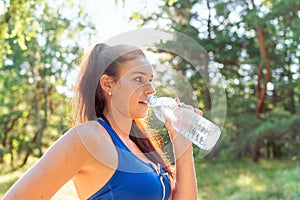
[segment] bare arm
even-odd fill
[[[197,200],[198,196],[196,177],[196,174],[194,165],[193,152],[192,143],[181,136],[172,129],[169,124],[168,120],[166,123],[171,136],[173,134],[174,138],[172,139],[174,155],[175,156],[176,172],[175,188],[172,194],[171,199],[176,200],[186,199],[193,200]]]
[[[196,175],[194,165],[192,144],[190,146],[184,153],[184,154],[176,159],[176,176],[175,189],[173,192],[173,200],[182,199],[197,200],[198,196],[197,188]]]
[[[172,127],[170,119],[167,118],[165,124],[169,131],[170,136],[173,144],[173,150],[175,158],[176,169],[176,173],[175,188],[170,198],[170,199],[177,200],[186,199],[193,200],[197,200],[198,198],[197,184],[196,175],[194,164],[193,152],[192,143],[176,132]],[[185,108],[190,109],[196,112],[197,114],[202,115],[202,111],[198,109],[194,109],[194,108],[188,105],[182,104],[181,106]],[[178,103],[179,103],[179,99],[176,99]]]
[[[3,200],[24,199],[50,199],[67,181],[71,179],[76,172],[83,166],[86,160],[86,156],[87,152],[82,145],[78,136],[75,129],[70,129],[69,131],[51,146],[48,150],[36,164],[32,167],[13,185],[3,198]]]

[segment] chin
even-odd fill
[[[136,113],[135,115],[131,115],[134,116],[131,118],[136,119],[142,119],[147,117],[148,116],[148,112],[144,113]]]

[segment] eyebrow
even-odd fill
[[[147,75],[147,73],[140,71],[134,71],[136,72],[132,72],[131,75],[137,74],[146,75]],[[153,77],[153,74],[150,76]]]

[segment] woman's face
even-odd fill
[[[121,64],[123,65],[120,68],[120,78],[116,83],[112,92],[111,100],[112,104],[111,103],[113,113],[116,112],[120,113],[126,117],[129,117],[133,119],[138,118],[143,118],[147,116],[149,107],[147,100],[149,96],[155,93],[155,90],[151,83],[153,76],[153,72],[152,67],[147,59],[142,56],[140,56],[135,59]]]

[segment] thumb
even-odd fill
[[[167,116],[165,116],[165,125],[168,130],[169,134],[171,140],[173,140],[176,134],[176,132],[174,128],[173,127],[171,119]]]

